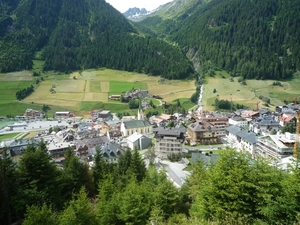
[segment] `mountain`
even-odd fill
[[[188,57],[193,63],[196,70],[200,73],[214,75],[216,70],[226,70],[233,76],[241,76],[245,79],[282,79],[291,78],[296,71],[300,69],[300,42],[299,44],[300,31],[297,27],[300,22],[300,6],[297,0],[278,1],[270,0],[211,0],[203,1],[199,0],[192,1],[175,0],[175,1],[166,5],[164,9],[157,11],[154,16],[150,15],[138,24],[153,32],[157,36],[166,40],[171,43],[175,43],[183,49]],[[174,13],[168,13],[172,9]]]
[[[135,8],[130,8],[124,13],[123,14],[126,18],[132,20],[132,21],[136,21],[148,14],[151,12],[149,10],[148,12],[145,8],[139,9],[141,8],[133,7]]]
[[[179,48],[148,36],[144,34],[130,23],[124,16],[103,0],[53,0],[49,1],[43,0],[16,0],[12,1],[2,0],[0,18],[0,71],[5,72],[32,68],[32,59],[37,58],[45,61],[44,70],[54,70],[66,72],[83,69],[104,67],[129,71],[143,72],[152,75],[161,75],[167,78],[184,78],[193,73],[192,66]]]
[[[146,27],[156,34],[157,37],[163,38],[167,37],[172,30],[176,28],[179,23],[187,17],[194,13],[198,7],[206,3],[211,0],[174,0],[170,2],[162,5],[153,12],[139,18],[139,25]]]
[[[215,69],[224,69],[230,72],[234,76],[241,76],[246,79],[282,79],[291,78],[294,72],[300,68],[300,46],[299,42],[300,32],[296,25],[300,23],[300,6],[297,0],[280,1],[268,0],[212,0],[212,1],[200,7],[190,16],[180,22],[177,27],[170,32],[169,38],[183,48],[196,67],[200,68],[205,73],[211,70],[213,75]]]

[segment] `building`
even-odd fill
[[[254,158],[255,154],[257,138],[257,134],[248,130],[246,130],[240,127],[233,125],[226,128],[226,136],[229,147],[231,147],[237,149],[238,151],[242,151],[251,154]]]
[[[186,129],[184,128],[169,128],[159,127],[154,129],[155,147],[155,152],[158,157],[165,158],[172,154],[180,154],[183,152],[185,140],[185,135]]]
[[[260,137],[258,138],[256,151],[255,152],[255,157],[260,157],[279,160],[283,158],[291,156],[293,153],[293,149],[295,141],[295,134],[292,134],[287,132],[287,133],[280,135],[271,135]]]
[[[236,116],[235,117],[229,118],[228,123],[231,125],[239,126],[240,127],[245,127],[249,124],[248,123],[247,119],[242,117]]]
[[[250,130],[257,134],[262,135],[267,135],[271,133],[272,131],[275,132],[279,131],[280,129],[280,127],[279,122],[278,122],[271,116],[264,116],[260,117],[255,120],[251,121],[251,122],[249,125],[249,130]]]
[[[47,144],[48,153],[54,158],[63,157],[69,147],[73,148],[75,147],[74,145],[69,143],[70,142],[62,142],[60,143],[51,143]]]
[[[28,118],[42,118],[46,115],[45,114],[42,110],[26,109],[25,113],[24,114],[25,117]]]
[[[91,119],[94,121],[98,120],[99,121],[105,121],[112,120],[113,118],[113,116],[109,110],[93,110],[91,113]]]
[[[294,126],[296,125],[296,118],[294,114],[284,114],[280,117],[279,118],[279,123],[281,127],[282,125],[282,127],[288,124],[290,124]]]
[[[66,118],[73,117],[71,116],[74,115],[69,112],[56,112],[55,115],[55,117],[60,119],[61,118]]]
[[[97,147],[92,149],[92,156],[93,158],[96,154],[97,150],[98,147],[105,161],[113,163],[115,163],[118,161],[118,157],[124,152],[122,148],[118,145],[114,143],[108,142]]]
[[[116,129],[114,130],[109,130],[107,131],[107,135],[108,139],[112,141],[113,139],[113,141],[117,141],[122,139],[122,134],[120,130]]]
[[[124,137],[126,137],[133,134],[133,133],[137,132],[141,134],[148,134],[152,133],[153,129],[152,126],[149,121],[145,120],[132,120],[130,121],[123,121],[121,124],[121,129],[120,129]]]
[[[205,144],[214,143],[218,143],[220,137],[225,136],[226,132],[226,130],[225,130],[228,125],[228,118],[220,119],[218,119],[214,117],[215,118],[208,118],[202,119],[193,123],[188,126],[188,133],[191,143],[200,143]]]
[[[137,133],[135,133],[131,135],[127,138],[127,146],[132,150],[138,149],[139,150],[146,149],[151,145],[152,141],[152,139],[136,132]]]

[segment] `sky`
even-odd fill
[[[155,9],[159,6],[171,1],[173,0],[106,0],[106,2],[113,6],[115,8],[122,13],[126,12],[129,8],[137,7],[138,8],[144,8],[148,11],[154,10]]]

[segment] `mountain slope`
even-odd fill
[[[123,14],[126,18],[132,20],[132,21],[136,21],[140,19],[141,18],[142,18],[150,13],[150,12],[145,9],[146,8],[140,8],[142,9],[135,7],[134,8],[130,8],[125,12]]]
[[[197,8],[210,1],[211,0],[175,0],[165,4],[161,6],[156,10],[152,13],[140,18],[138,23],[143,26],[149,29],[153,32],[159,37],[163,38],[167,37],[172,30],[176,28],[179,23],[191,15],[195,12]]]
[[[297,0],[278,1],[270,0],[213,0],[205,6],[198,8],[196,12],[181,22],[172,32],[170,39],[176,42],[185,49],[186,53],[193,61],[195,66],[202,69],[202,72],[206,72],[214,67],[231,71],[233,76],[240,75],[247,79],[251,78],[262,79],[272,78],[273,79],[282,79],[291,77],[294,72],[300,67],[300,47],[299,42],[300,32],[297,27],[300,23],[300,6]]]
[[[192,67],[182,52],[177,48],[158,40],[142,35],[128,22],[124,16],[103,0],[79,0],[75,1],[69,0],[54,0],[50,1],[24,0],[15,6],[15,10],[5,14],[10,20],[2,30],[2,35],[0,41],[0,69],[2,72],[32,68],[32,59],[37,51],[42,50],[42,59],[45,60],[44,70],[55,70],[67,72],[73,70],[101,67],[105,67],[130,71],[144,72],[153,75],[161,75],[167,78],[183,78],[189,76],[192,72]]]

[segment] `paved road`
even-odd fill
[[[159,160],[159,165],[163,167],[166,171],[166,173],[169,178],[177,187],[181,187],[187,178],[190,174],[189,172],[183,170],[186,166],[186,165],[182,163],[176,162],[175,163],[167,161],[163,161]]]

